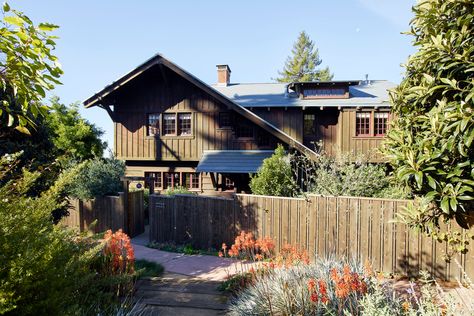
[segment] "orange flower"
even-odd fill
[[[407,301],[406,301],[402,303],[402,307],[405,312],[408,312],[411,306],[409,302]]]
[[[318,301],[318,296],[316,292],[313,292],[310,297],[310,300],[315,303]]]
[[[321,301],[324,305],[325,304],[327,303],[329,299],[328,300],[327,289],[327,285],[325,281],[323,280],[319,280],[318,283],[319,292],[321,297]]]
[[[219,251],[218,254],[219,257],[223,257],[223,255],[222,251]]]
[[[258,262],[259,261],[263,259],[263,256],[262,255],[257,253],[255,256],[255,258]]]
[[[109,272],[113,274],[132,273],[134,269],[134,251],[129,238],[127,234],[123,233],[121,229],[114,233],[108,229],[104,235],[105,244],[103,252],[109,264]]]
[[[222,250],[226,251],[225,250],[227,249],[227,247],[226,243],[223,243],[222,246]]]
[[[316,281],[314,279],[310,279],[308,282],[308,290],[309,292],[313,292],[316,286]]]

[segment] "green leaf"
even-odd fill
[[[59,26],[53,24],[47,23],[40,23],[38,26],[39,29],[43,31],[51,31],[55,29],[59,28]]]
[[[447,214],[449,214],[449,198],[447,197],[443,197],[442,201],[441,202],[440,207],[443,212]]]
[[[9,24],[14,25],[21,27],[26,22],[23,19],[18,16],[5,16],[4,19],[5,22]]]
[[[8,12],[10,11],[10,7],[6,1],[3,5],[3,10],[4,12]]]
[[[20,125],[19,125],[14,128],[24,134],[29,135],[31,135],[30,131],[24,126]]]
[[[13,115],[9,114],[8,115],[8,127],[11,127],[12,126],[14,122],[14,118]]]

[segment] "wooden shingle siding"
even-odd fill
[[[161,73],[151,72],[124,87],[116,99],[121,101],[114,105],[116,117],[115,130],[115,153],[119,159],[132,160],[195,161],[199,161],[204,150],[238,149],[251,149],[274,148],[278,142],[274,136],[269,134],[270,146],[259,146],[257,138],[241,140],[236,138],[235,129],[219,129],[219,112],[229,111],[227,107],[169,70],[163,69],[166,80],[164,80]],[[147,113],[192,113],[192,136],[147,136]],[[247,119],[237,114],[233,113],[236,125]],[[260,128],[259,133],[268,133]]]

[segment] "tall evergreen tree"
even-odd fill
[[[302,31],[299,35],[298,39],[294,44],[290,56],[287,57],[283,70],[279,72],[280,77],[275,79],[279,82],[326,81],[332,80],[333,76],[328,67],[321,69],[316,68],[322,63],[322,59],[320,59],[318,49],[314,47],[314,42],[309,37],[305,31]]]

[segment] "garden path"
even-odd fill
[[[207,315],[224,315],[226,311],[228,296],[217,290],[218,285],[230,275],[247,268],[245,264],[237,260],[205,255],[188,255],[163,251],[146,247],[149,242],[147,231],[145,233],[132,239],[136,259],[143,259],[161,264],[166,269],[162,277],[142,279],[137,282],[137,290],[135,296],[143,306],[145,312],[154,315],[190,315],[194,316]]]

